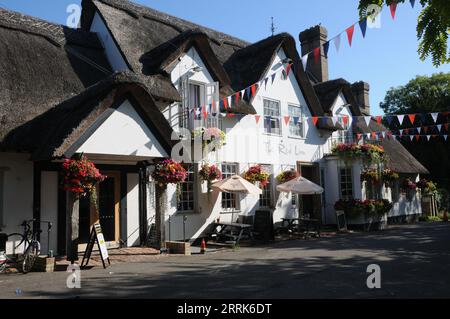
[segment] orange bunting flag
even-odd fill
[[[414,125],[414,121],[416,116],[415,114],[409,114],[408,117],[412,125],[413,123]]]
[[[372,132],[371,135],[372,139],[376,139],[377,134],[375,133],[377,132]]]
[[[253,84],[251,87],[251,91],[252,97],[254,97],[256,93],[256,88],[257,90],[256,84]]]
[[[235,95],[235,105],[237,105],[239,101],[240,97],[240,92],[237,92]]]
[[[234,118],[235,116],[235,114],[233,113],[227,113],[227,117],[230,118]]]
[[[415,135],[416,141],[419,141],[420,137],[420,135]]]
[[[393,19],[395,19],[396,10],[397,6],[397,4],[394,0],[393,4],[392,2],[390,6],[390,10],[392,18]]]
[[[362,137],[362,134],[357,133],[359,134],[357,134],[357,138],[358,142]]]
[[[376,118],[376,122],[379,124],[381,124],[382,120],[382,117],[381,116],[377,116]]]
[[[290,121],[290,116],[285,116],[284,119],[286,125],[288,125]]]
[[[290,64],[292,63],[288,64],[286,68],[286,73],[288,77],[289,75],[289,74],[292,68],[292,64]]]
[[[346,34],[347,32],[348,41],[351,48],[352,42],[352,41],[354,30],[354,25],[352,25],[352,26],[346,29]]]
[[[348,116],[344,116],[343,119],[343,123],[345,127],[348,125],[349,120]]]
[[[312,118],[313,123],[316,127],[318,122],[318,117],[312,117]]]
[[[202,113],[204,118],[206,119],[208,116],[208,112],[206,111],[206,107],[204,106],[202,106]]]
[[[318,47],[314,49],[313,52],[314,56],[314,60],[315,64],[318,64],[319,60],[320,52],[320,47]]]
[[[448,131],[449,127],[449,123],[445,123],[444,125],[443,123],[444,128]]]
[[[261,118],[261,116],[259,115],[255,115],[256,124],[259,124],[259,122]]]
[[[224,98],[223,100],[223,104],[226,110],[227,108],[228,110],[228,103],[227,98]]]

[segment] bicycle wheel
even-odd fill
[[[36,241],[31,243],[24,254],[24,256],[22,264],[22,272],[25,274],[31,271],[39,254],[40,248],[39,242]]]

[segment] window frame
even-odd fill
[[[353,179],[354,175],[353,169],[352,167],[340,166],[342,167],[338,167],[338,173],[339,195],[340,199],[346,200],[353,199],[354,199],[354,192],[355,188],[354,187],[354,183]],[[348,182],[350,182],[351,190],[351,194],[349,195],[344,195],[343,192],[344,191],[343,186],[345,183],[348,186]],[[345,174],[346,178],[346,179],[343,183],[342,176],[343,176],[342,171],[344,170],[351,173],[349,174]],[[348,187],[344,187],[346,191],[348,191]]]
[[[281,105],[281,101],[264,97],[263,100],[263,107],[264,127],[264,134],[274,136],[282,136],[283,132],[282,130]],[[279,115],[278,116],[266,115],[266,107],[265,103],[267,102],[274,103],[278,104],[278,111]],[[271,126],[273,125],[269,125],[269,129],[266,125],[268,117],[270,119],[270,123],[272,123],[272,121],[277,121],[278,125],[278,128],[279,132],[273,132]]]
[[[231,213],[238,212],[241,210],[240,203],[240,198],[238,194],[226,193],[222,192],[221,203],[221,212],[226,213]],[[234,175],[239,175],[239,163],[225,162],[221,164],[221,169],[223,176],[224,179],[228,178]],[[224,207],[224,201],[232,201],[233,199],[235,203],[235,207]],[[232,173],[225,172],[224,166],[234,167],[235,168],[235,172],[234,174]],[[229,199],[224,197],[228,197],[228,196],[232,197]],[[227,176],[230,175],[231,174],[231,176]]]
[[[187,177],[185,182],[180,183],[179,187],[181,188],[180,190],[181,194],[176,194],[177,197],[176,200],[177,205],[176,206],[176,214],[180,215],[191,214],[196,214],[198,211],[198,176],[197,165],[195,164],[183,164],[186,169],[188,170],[188,175],[191,174],[193,175],[192,181],[188,181],[189,176]],[[183,195],[183,188],[182,190],[183,185],[188,184],[188,183],[192,183],[192,209],[186,210],[181,210],[180,207],[180,201],[183,201],[182,197]],[[189,172],[190,170],[185,166],[192,167],[192,172]],[[187,202],[191,202],[188,199]]]
[[[274,173],[273,172],[273,165],[269,164],[260,164],[261,167],[263,171],[267,172],[270,176],[269,177],[269,184],[261,190],[264,192],[259,196],[259,202],[258,200],[259,208],[262,209],[272,209],[273,207],[274,200],[273,195],[274,197],[273,187],[274,183],[273,178]],[[265,204],[266,201],[268,201],[268,205],[262,205],[263,202]],[[268,194],[267,198],[263,199],[263,197]]]
[[[305,119],[304,112],[304,107],[301,105],[293,103],[288,103],[288,114],[290,117],[289,125],[288,130],[288,135],[290,138],[301,139],[305,139],[305,128],[304,117]],[[298,117],[291,114],[291,108],[298,108],[300,111],[299,122],[297,123],[297,127],[300,129],[300,135],[292,134],[292,130],[296,127],[295,124],[294,117]]]

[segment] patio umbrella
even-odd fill
[[[294,179],[283,184],[277,186],[277,190],[281,192],[293,193],[303,195],[312,195],[321,194],[325,191],[322,187],[314,183],[303,177],[299,177]]]
[[[212,184],[212,188],[218,189],[219,191],[229,193],[241,193],[253,195],[258,195],[262,194],[262,190],[258,187],[239,176],[235,175],[230,178]]]
[[[212,184],[212,188],[216,189],[222,192],[229,193],[241,194],[260,195],[262,194],[262,190],[260,188],[249,182],[240,176],[235,175],[229,178]],[[234,212],[232,212],[232,222],[234,222]]]

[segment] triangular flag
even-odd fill
[[[371,135],[371,133],[367,133],[366,135],[367,139],[370,139]]]
[[[208,113],[206,107],[204,106],[202,106],[202,113],[204,118],[206,119],[208,117]]]
[[[371,135],[372,139],[374,139],[375,140],[377,136],[376,132],[372,132]]]
[[[422,130],[422,127],[419,127],[418,129],[418,133],[421,134]]]
[[[395,15],[397,6],[397,1],[396,3],[395,0],[394,1],[394,2],[392,2],[390,6],[390,10],[392,18],[393,19],[395,19]]]
[[[403,131],[405,130],[401,129],[399,131],[401,137],[403,135]]]
[[[367,127],[368,126],[370,125],[371,117],[372,116],[365,116],[364,119],[366,123]]]
[[[448,137],[448,135],[443,135],[445,141],[447,141]]]
[[[386,116],[386,120],[387,120],[389,127],[392,123],[393,117],[391,116]]]
[[[415,138],[417,142],[420,140],[420,135],[415,135]]]
[[[439,133],[440,132],[442,127],[441,123],[440,125],[437,125],[437,129]]]
[[[232,96],[229,96],[227,97],[228,103],[229,108],[232,108]]]
[[[411,135],[409,136],[411,143],[413,141],[414,137],[415,136]]]
[[[360,22],[359,20],[359,24],[363,37],[364,38],[365,38],[367,27],[367,17],[363,18]]]
[[[334,38],[334,44],[337,52],[339,51],[341,39],[341,34],[340,34]]]
[[[286,68],[286,73],[288,77],[289,75],[289,74],[292,68],[292,64],[290,63],[289,63]]]
[[[426,114],[420,114],[420,120],[422,124],[425,124],[427,120],[427,118]]]
[[[328,41],[324,43],[323,48],[325,57],[328,58],[329,44],[330,44],[329,41]]]
[[[248,101],[250,101],[250,98],[251,90],[252,89],[248,88],[245,90],[246,96]]]
[[[305,71],[306,71],[307,65],[309,54],[309,53],[303,56],[302,57],[302,64]]]
[[[410,121],[411,124],[414,125],[414,123],[416,115],[414,114],[409,114],[408,117]]]
[[[256,124],[258,125],[261,118],[261,116],[259,115],[255,115]]]
[[[347,127],[349,121],[349,117],[348,116],[344,116],[342,119],[343,121],[344,127]]]
[[[377,123],[380,124],[381,124],[382,120],[382,117],[380,116],[376,116],[375,118]]]
[[[447,123],[443,124],[443,125],[445,129],[445,131],[446,129],[448,133],[449,127],[449,123]]]
[[[397,115],[397,118],[400,125],[402,125],[404,119],[404,115]]]
[[[235,97],[235,107],[239,102],[240,96],[240,92],[236,92]]]
[[[337,126],[336,125],[339,120],[339,117],[335,116],[333,116],[332,119],[333,126]]]
[[[251,93],[252,97],[254,97],[256,93],[257,89],[257,85],[255,84],[254,83],[251,87]]]
[[[318,47],[314,49],[313,52],[314,56],[314,60],[315,64],[318,64],[319,63],[320,51],[320,47]]]
[[[228,109],[228,105],[227,98],[223,98],[222,103],[225,109]]]
[[[357,142],[358,141],[362,138],[362,134],[358,134],[360,133],[356,134],[357,138]]]
[[[297,126],[300,120],[300,118],[298,117],[293,117],[294,124]]]
[[[248,89],[243,89],[241,92],[241,93],[242,98],[243,100],[246,95],[246,91],[247,93]]]
[[[284,121],[286,125],[288,125],[290,121],[290,116],[284,116]]]
[[[384,139],[386,137],[386,133],[387,132],[383,131],[382,130],[381,135]]]
[[[271,84],[273,84],[276,77],[276,73],[274,73],[273,75],[272,73],[271,80]]]
[[[430,137],[432,136],[428,135],[426,136],[428,141],[430,141]]]
[[[234,118],[236,115],[233,113],[227,113],[227,115],[225,115],[229,118]]]
[[[438,114],[439,113],[432,113],[430,114],[435,124],[437,122]]]
[[[264,80],[265,88],[266,91],[267,89],[267,85],[269,78],[266,77]]]
[[[318,117],[312,117],[312,118],[313,123],[316,127],[318,122]]]
[[[415,0],[410,0],[410,1],[412,8],[414,8],[415,2]]]
[[[347,36],[348,38],[349,45],[351,48],[353,36],[354,30],[354,25],[352,25],[352,26],[346,29]]]

